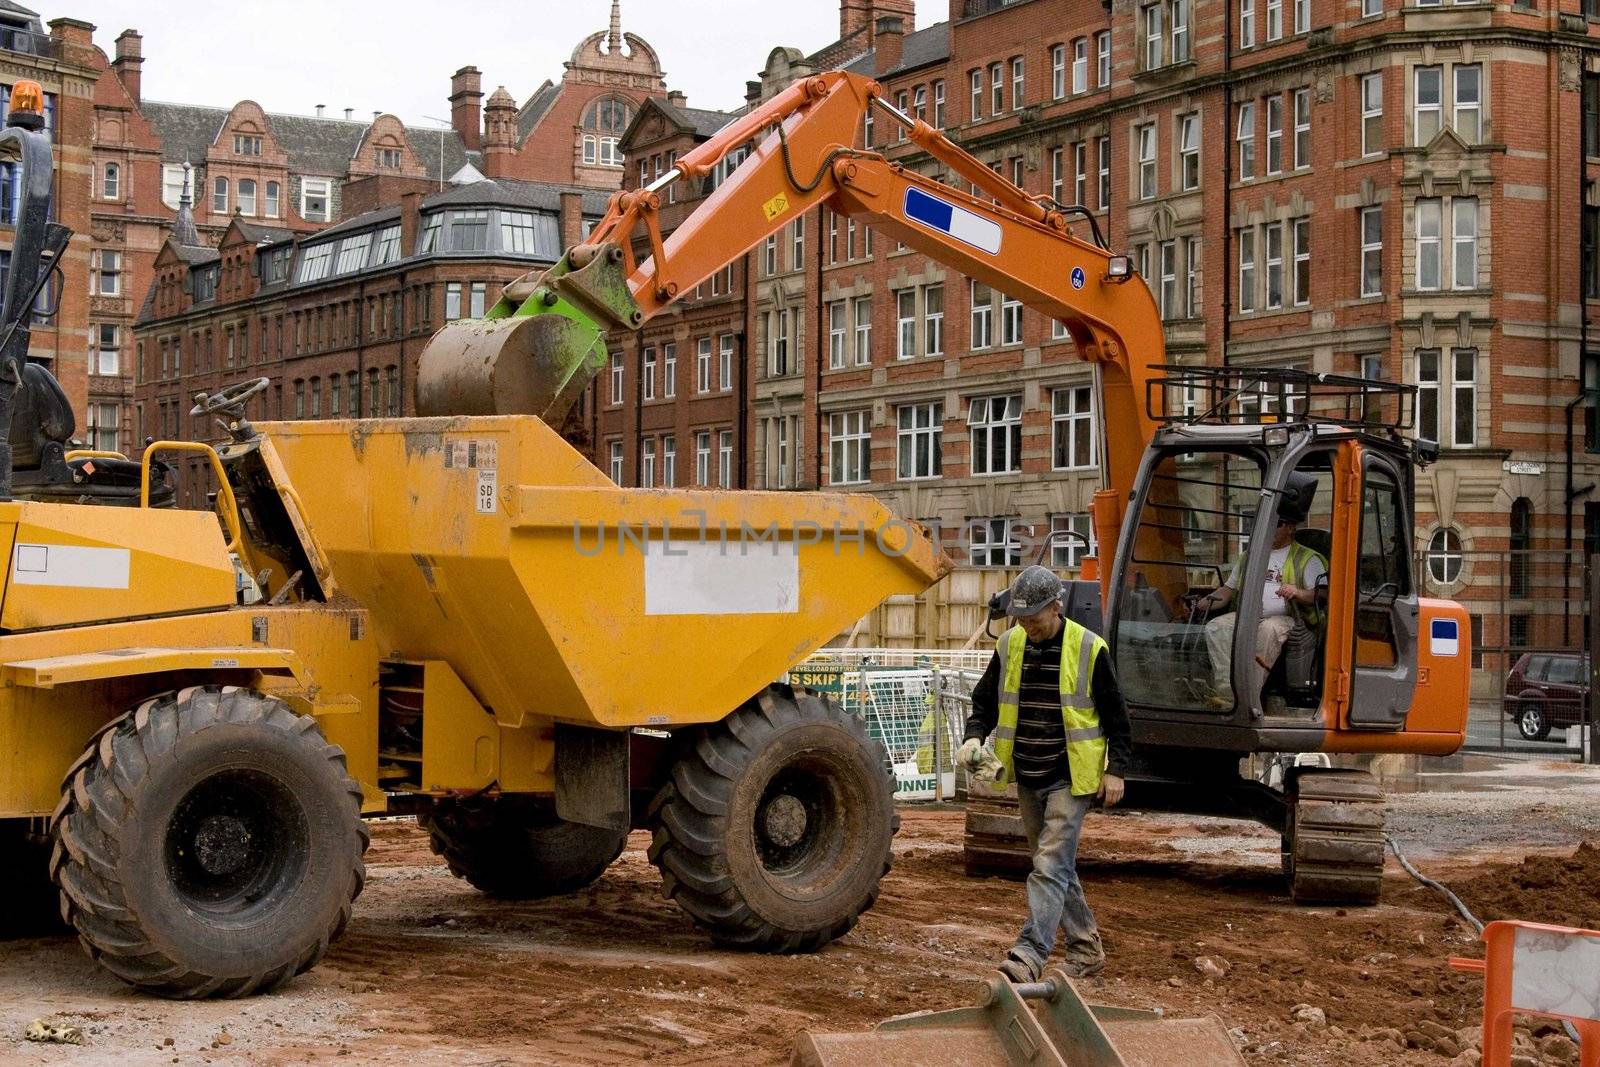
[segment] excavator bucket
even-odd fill
[[[1040,983],[1014,984],[1000,975],[988,980],[976,1006],[895,1017],[862,1034],[799,1034],[792,1059],[793,1067],[877,1067],[892,1062],[969,1067],[1203,1067],[1245,1067],[1245,1062],[1218,1018],[1167,1020],[1158,1012],[1086,1003],[1065,973],[1053,971]]]

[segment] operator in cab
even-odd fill
[[[1259,696],[1266,679],[1296,625],[1303,626],[1320,637],[1322,614],[1317,598],[1318,582],[1327,574],[1327,560],[1315,550],[1297,541],[1295,536],[1307,518],[1308,497],[1316,490],[1312,480],[1309,493],[1303,484],[1280,501],[1272,545],[1261,593],[1261,609],[1249,678],[1252,698]],[[1237,610],[1210,619],[1204,627],[1213,675],[1213,688],[1206,699],[1216,707],[1232,707],[1232,659]],[[1244,557],[1237,560],[1225,584],[1195,601],[1197,609],[1208,612],[1225,609],[1236,600]]]
[[[1060,928],[1064,936],[1065,971],[1074,978],[1101,972],[1106,960],[1095,920],[1076,873],[1077,847],[1084,817],[1098,799],[1109,807],[1121,801],[1132,752],[1128,715],[1105,640],[1062,614],[1060,579],[1044,566],[1029,566],[1011,586],[1009,614],[1017,623],[998,638],[996,651],[972,694],[972,708],[957,759],[971,771],[986,761],[998,762],[996,789],[1015,781],[1034,867],[1027,880],[1028,916],[999,970],[1014,982],[1035,981],[1042,973]],[[993,757],[985,756],[981,744],[993,732]]]

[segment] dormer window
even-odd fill
[[[260,156],[262,152],[262,137],[258,135],[234,134],[234,153],[239,155]]]
[[[620,138],[631,120],[631,110],[626,100],[609,98],[595,102],[585,114],[583,123],[582,156],[584,164],[622,167],[622,154],[620,148]]]

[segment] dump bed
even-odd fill
[[[614,726],[665,725],[717,720],[890,595],[920,592],[947,572],[950,561],[919,531],[864,494],[619,489],[540,420],[527,416],[263,423],[264,447],[332,571],[334,591],[366,606],[382,651],[399,660],[445,659],[503,724],[516,725],[529,715]]]

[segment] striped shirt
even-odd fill
[[[1019,697],[1019,712],[1012,762],[1018,783],[1039,790],[1070,780],[1059,689],[1062,634],[1058,634],[1040,645],[1025,641]],[[1131,737],[1127,710],[1111,665],[1109,650],[1097,655],[1091,681],[1092,698],[1108,745],[1108,773],[1125,777],[1131,758]],[[972,694],[972,709],[964,735],[982,740],[992,733],[997,722],[1000,679],[999,656],[994,655]]]

